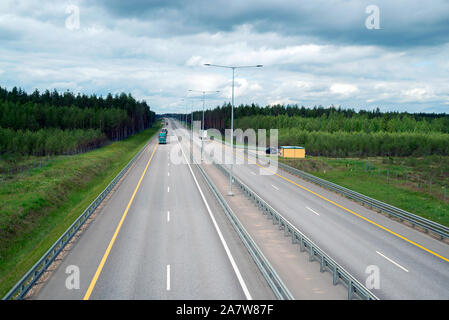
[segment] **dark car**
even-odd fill
[[[278,154],[278,150],[277,149],[272,147],[268,147],[267,149],[266,147],[266,154]]]

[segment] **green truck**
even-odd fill
[[[167,133],[163,131],[161,133],[160,131],[159,138],[159,144],[165,144],[168,142],[166,141]]]

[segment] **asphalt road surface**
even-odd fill
[[[32,298],[37,299],[274,299],[273,294],[232,227],[195,169],[186,164],[173,164],[170,160],[170,149],[178,140],[171,134],[173,130],[169,127],[169,144],[158,146],[156,138],[147,148],[142,156],[121,183],[58,266]],[[79,270],[79,285],[73,278],[75,274],[74,270]]]

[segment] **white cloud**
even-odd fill
[[[165,31],[171,23],[162,15],[153,20],[136,17],[112,17],[101,7],[89,6],[86,1],[74,2],[80,6],[81,29],[70,31],[65,28],[65,2],[46,0],[38,4],[27,1],[4,1],[0,6],[0,57],[0,86],[20,86],[29,91],[38,89],[82,90],[86,93],[131,92],[141,99],[146,99],[156,111],[185,111],[177,102],[189,95],[187,90],[221,90],[220,94],[208,101],[210,106],[231,100],[231,70],[203,67],[204,63],[247,65],[263,64],[264,68],[237,69],[235,84],[236,104],[257,102],[262,105],[282,102],[309,105],[320,105],[340,104],[344,107],[366,108],[376,105],[386,109],[393,107],[400,110],[421,111],[421,105],[437,108],[447,102],[447,80],[449,76],[449,45],[444,43],[437,47],[416,47],[393,49],[380,46],[319,41],[301,34],[285,34],[272,30],[265,33],[248,22],[234,28],[217,31],[203,28],[201,32],[171,33]]]
[[[200,56],[193,56],[189,58],[186,63],[187,66],[201,66],[205,64],[204,59]]]
[[[330,88],[330,92],[334,94],[345,95],[343,96],[348,95],[358,92],[359,90],[357,86],[351,84],[339,83],[334,83],[336,84],[332,84]]]

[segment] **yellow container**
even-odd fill
[[[303,147],[291,146],[281,146],[280,149],[280,156],[286,158],[305,158],[305,150]]]

